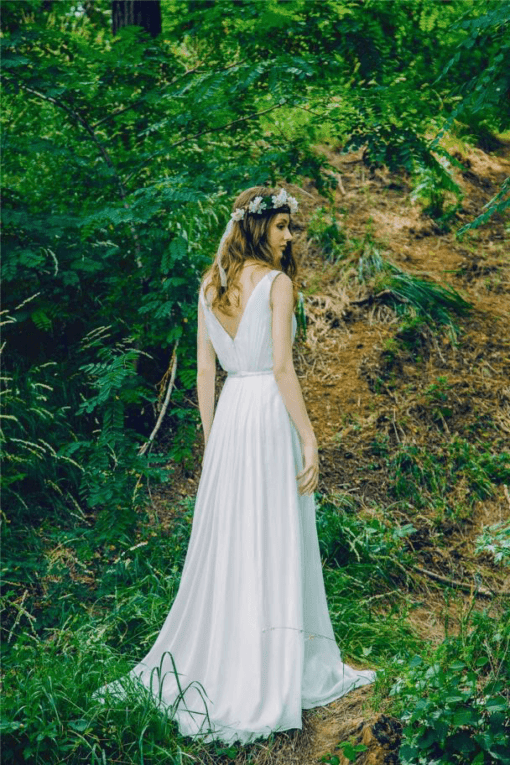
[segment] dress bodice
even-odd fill
[[[226,372],[233,373],[244,371],[265,371],[273,369],[272,324],[272,311],[270,305],[270,292],[274,278],[282,271],[275,269],[266,273],[255,286],[248,299],[234,339],[229,335],[209,306],[202,286],[200,290],[200,298],[204,311],[207,331],[221,366]],[[295,338],[297,323],[295,315],[293,315],[293,339]]]

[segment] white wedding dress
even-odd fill
[[[188,550],[177,595],[153,647],[128,676],[131,681],[137,677],[174,719],[183,735],[230,743],[248,743],[277,731],[302,728],[302,710],[325,705],[356,687],[374,682],[374,671],[357,671],[342,662],[328,611],[316,528],[314,496],[298,494],[296,475],[302,468],[299,436],[285,406],[272,371],[272,348],[270,290],[278,269],[265,274],[252,290],[234,340],[225,330],[200,293],[208,334],[222,367],[228,372],[217,406],[203,462]],[[122,691],[122,679],[95,693],[103,701],[106,689],[116,695]],[[170,653],[179,676],[180,696]],[[297,322],[293,316],[293,338]]]

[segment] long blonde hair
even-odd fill
[[[214,287],[214,295],[211,305],[227,315],[232,315],[233,295],[237,292],[236,307],[239,307],[239,276],[246,259],[255,260],[271,268],[275,267],[274,257],[267,239],[267,233],[272,219],[279,213],[286,213],[290,215],[290,207],[285,204],[277,208],[272,208],[261,214],[254,214],[247,212],[248,204],[258,196],[271,200],[271,196],[277,195],[280,190],[263,186],[256,186],[243,191],[235,200],[232,210],[243,207],[246,212],[244,218],[233,223],[232,231],[225,241],[223,248],[222,264],[228,279],[226,288],[222,287],[217,262],[213,263],[203,275],[202,284],[207,283],[207,289]],[[289,276],[293,283],[295,304],[297,301],[297,285],[295,280],[297,275],[297,265],[292,250],[292,245],[289,241],[284,251],[281,262],[281,270]]]

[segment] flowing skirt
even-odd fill
[[[273,374],[227,377],[218,404],[203,462],[188,549],[177,594],[153,647],[127,678],[139,680],[167,710],[183,735],[228,743],[249,743],[272,732],[302,728],[302,710],[325,705],[375,678],[374,671],[357,671],[343,663],[335,640],[326,599],[316,526],[314,497],[299,494],[295,475],[303,468],[299,436],[289,416]],[[122,693],[122,679],[95,692],[102,699],[106,691]]]

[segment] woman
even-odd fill
[[[211,310],[232,340],[236,334],[246,306],[257,284],[268,273],[281,276],[270,289],[273,320],[273,371],[283,401],[300,435],[305,469],[297,476],[301,493],[312,493],[318,485],[318,457],[317,442],[307,414],[298,380],[293,365],[291,336],[296,290],[292,280],[297,270],[290,244],[292,237],[290,230],[290,207],[285,203],[286,197],[280,192],[282,207],[250,214],[249,208],[255,209],[254,200],[270,199],[274,194],[264,187],[256,187],[243,192],[236,200],[235,210],[249,211],[243,223],[239,220],[227,242],[223,241],[224,254],[207,273],[203,281],[206,292],[215,291]],[[197,346],[197,383],[200,411],[206,446],[212,424],[216,365],[216,356],[213,344],[208,337],[203,309],[199,299],[198,313],[199,319]],[[239,304],[240,291],[243,297],[235,312],[232,308],[234,291]],[[222,260],[227,266],[230,279],[227,284]],[[225,287],[220,286],[222,274]],[[297,202],[291,197],[293,207]],[[233,212],[236,219],[240,213]]]
[[[315,521],[314,491],[318,481],[317,444],[293,365],[292,346],[297,324],[294,314],[296,266],[291,247],[290,218],[298,203],[283,190],[254,187],[239,195],[213,265],[205,275],[198,299],[197,385],[200,411],[206,444],[189,545],[176,598],[153,648],[131,673],[167,707],[182,734],[213,741],[248,743],[277,731],[302,728],[301,710],[327,704],[358,686],[373,682],[374,672],[355,670],[342,663],[327,608]],[[228,374],[214,414],[216,356]]]

